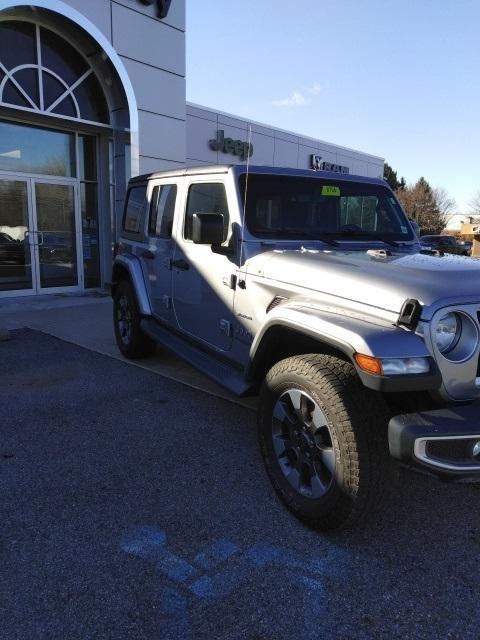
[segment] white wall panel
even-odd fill
[[[273,133],[276,139],[280,139],[281,140],[291,142],[297,144],[299,143],[299,136],[293,133],[289,133],[279,129],[279,130],[273,129]]]
[[[355,174],[356,175],[361,175],[365,176],[368,175],[368,162],[361,162],[359,161],[354,159],[352,163],[351,169],[351,173]]]
[[[181,30],[185,31],[185,2],[181,0],[173,0],[171,4],[170,9],[166,18],[161,21],[163,23]],[[132,9],[150,18],[159,21],[157,17],[157,10],[155,5],[148,6],[143,4],[138,0],[114,0],[119,4],[121,4],[128,8]],[[81,0],[84,2],[94,3],[99,0]]]
[[[325,145],[319,145],[317,152],[321,157],[321,161],[333,163],[337,163],[338,161],[337,154],[333,148],[329,145],[323,146]]]
[[[366,174],[370,177],[377,177],[382,178],[383,176],[383,164],[375,163],[370,162],[369,164],[368,162],[368,174]]]
[[[130,60],[126,58],[121,58],[130,77],[136,96],[138,108],[160,114],[185,119],[186,115],[185,108],[185,79],[181,77],[147,65]]]
[[[252,138],[251,142],[253,146],[253,155],[250,159],[250,163],[254,165],[264,165],[271,166],[274,161],[274,151],[275,147],[274,138],[271,136],[267,136],[252,132]]]
[[[303,145],[299,145],[298,160],[298,169],[311,169],[311,156],[318,153],[317,149],[313,147]]]
[[[265,125],[261,125],[257,123],[253,122],[251,125],[252,129],[252,133],[260,133],[260,134],[274,138],[276,133],[276,131],[273,127],[269,127]]]
[[[208,141],[215,138],[217,129],[216,123],[200,118],[188,116],[187,121],[187,158],[189,158],[189,164],[191,159],[204,161],[212,163],[218,163],[218,153],[209,147]]]
[[[184,165],[163,159],[151,158],[140,155],[140,174],[151,173],[168,170],[177,169]]]
[[[79,0],[68,0],[68,4],[81,13],[90,21],[111,41],[111,25],[110,4],[110,0],[95,0],[91,1]]]
[[[187,103],[186,112],[188,116],[196,117],[211,121],[217,123],[218,117],[217,113],[211,111],[207,109],[202,109],[192,105],[188,104]]]
[[[248,122],[237,118],[227,116],[219,112],[218,116],[218,120],[219,128],[222,128],[222,126],[239,129],[243,131],[246,131],[248,127]]]
[[[350,155],[350,157],[344,154],[338,153],[337,156],[337,163],[343,166],[348,166],[350,170],[350,173],[353,173],[353,167],[355,160]]]
[[[297,168],[298,156],[298,144],[277,138],[275,138],[274,166]]]
[[[177,120],[145,112],[139,112],[140,128],[139,138],[140,140],[140,155],[174,161],[184,162],[186,155],[186,146],[185,142],[186,132],[185,122],[181,120]]]
[[[185,34],[181,31],[172,28],[160,21],[152,19],[134,10],[128,9],[122,5],[112,4],[113,38],[113,43],[118,53],[125,56],[180,75],[185,76]]]

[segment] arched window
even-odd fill
[[[107,124],[109,123],[109,110],[100,84],[88,63],[69,43],[54,32],[29,22],[11,21],[2,21],[0,25],[0,105],[19,107],[41,113]]]

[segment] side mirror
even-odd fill
[[[192,239],[195,244],[220,245],[224,240],[224,218],[223,214],[215,213],[193,213],[192,228]]]

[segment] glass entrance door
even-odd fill
[[[81,284],[79,276],[81,272],[81,239],[77,233],[79,213],[77,185],[75,181],[67,181],[30,178],[5,178],[0,175],[0,296],[4,291],[10,295],[47,292],[70,291],[78,289]]]
[[[38,266],[37,279],[37,290],[52,288],[78,287],[79,279],[76,224],[76,208],[75,185],[52,182],[33,181],[34,207],[34,217],[36,224],[34,232],[35,240],[36,261]]]
[[[20,291],[24,293],[33,293],[35,286],[35,273],[33,257],[33,239],[30,234],[32,227],[32,214],[30,184],[28,180],[0,178],[0,292],[7,291]]]

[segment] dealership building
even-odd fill
[[[103,289],[111,277],[111,245],[116,236],[128,179],[136,174],[191,165],[218,163],[246,163],[249,156],[251,164],[328,169],[376,177],[382,176],[384,159],[185,102],[185,0],[0,0],[0,297]]]

